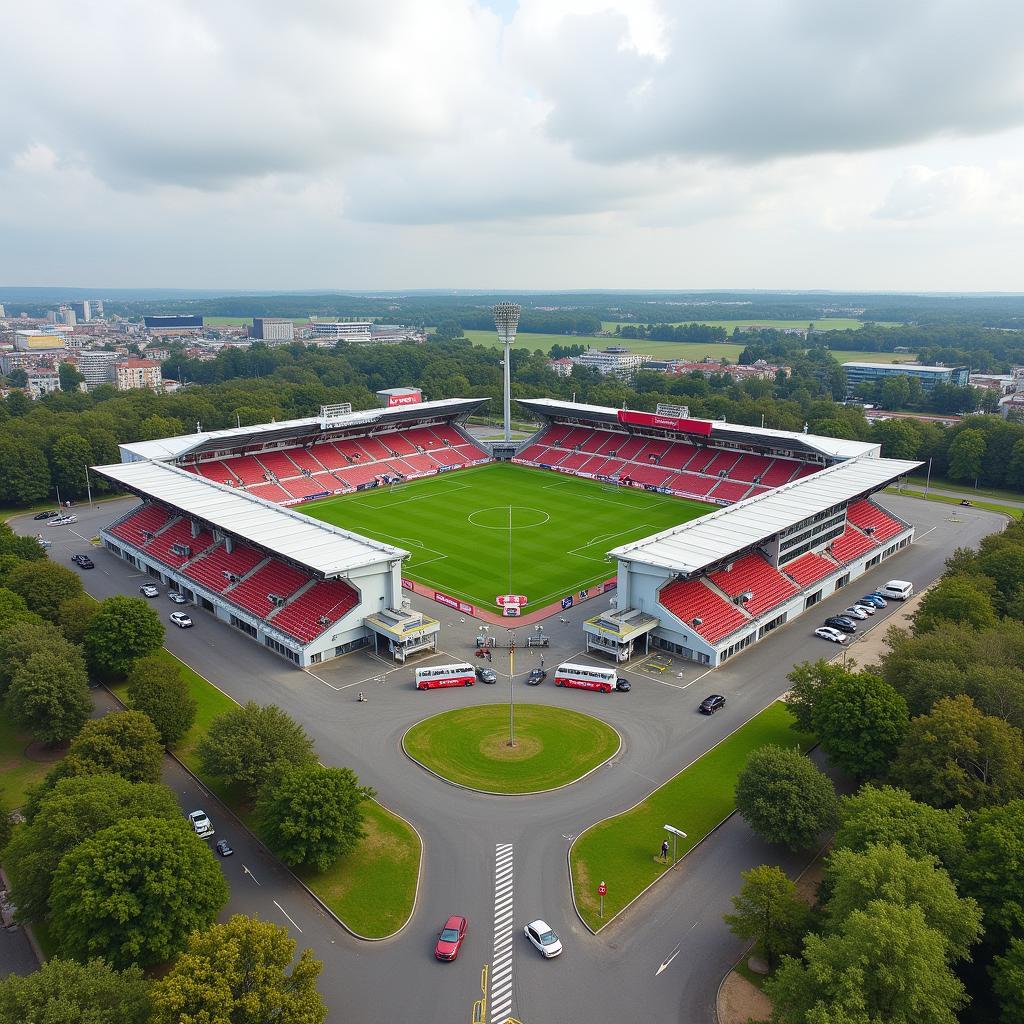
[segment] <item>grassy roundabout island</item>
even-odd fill
[[[590,716],[574,711],[543,705],[517,705],[515,709],[515,747],[508,747],[509,710],[507,705],[491,704],[443,712],[414,725],[403,737],[403,748],[412,759],[449,782],[485,792],[504,794],[528,794],[552,789],[572,783],[613,756],[620,746],[620,737],[613,728]]]

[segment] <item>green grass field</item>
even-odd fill
[[[508,746],[509,712],[505,704],[491,704],[447,711],[417,723],[403,737],[403,747],[413,759],[449,781],[489,793],[518,794],[535,793],[567,785],[594,769],[616,753],[621,740],[615,730],[597,719],[576,711],[543,705],[519,705],[514,709],[516,746]]]
[[[401,567],[405,577],[482,607],[494,607],[494,596],[506,593],[526,594],[532,609],[613,577],[616,564],[605,559],[607,550],[706,514],[709,505],[632,489],[618,489],[593,481],[505,463],[488,465],[405,483],[394,489],[380,488],[302,505],[302,513],[409,550],[413,556]]]
[[[751,751],[769,744],[810,749],[812,738],[792,731],[793,716],[784,703],[775,702],[652,793],[636,807],[589,828],[578,837],[570,850],[570,871],[575,901],[583,918],[592,929],[598,929],[669,868],[657,855],[664,838],[663,824],[669,823],[687,833],[687,840],[679,840],[678,855],[683,855],[734,811],[734,791],[737,777]],[[610,884],[604,903],[604,919],[599,918],[599,901],[596,890],[601,879]]]

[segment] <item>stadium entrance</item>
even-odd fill
[[[391,658],[396,664],[403,664],[413,656],[421,654],[432,654],[436,652],[440,624],[438,620],[410,608],[400,610],[386,609],[365,618],[364,624],[372,633],[375,655]]]

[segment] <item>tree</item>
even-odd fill
[[[861,852],[875,844],[900,844],[910,856],[917,858],[933,857],[953,872],[964,855],[966,815],[962,808],[942,810],[914,800],[905,790],[887,786],[877,787],[869,784],[864,786],[855,794],[840,800],[840,824],[835,837],[835,848]]]
[[[795,885],[782,870],[774,866],[762,865],[740,873],[743,883],[739,894],[731,898],[736,914],[724,914],[724,921],[733,933],[741,938],[754,942],[773,971],[779,956],[798,953],[804,935],[810,927],[812,915],[809,905],[799,896]]]
[[[4,851],[11,839],[13,831],[14,825],[10,809],[5,800],[0,797],[0,852]]]
[[[306,948],[292,966],[296,945],[284,927],[235,914],[225,923],[191,935],[186,948],[167,975],[153,985],[153,1024],[215,1024],[273,1022],[277,1024],[322,1024],[328,1013],[315,984],[323,965],[313,957],[312,950]]]
[[[58,372],[61,391],[66,392],[77,391],[80,383],[84,382],[84,376],[73,364],[66,362],[61,362],[58,367]]]
[[[25,388],[28,384],[28,375],[26,370],[20,367],[15,367],[10,373],[6,374],[7,383],[12,387]]]
[[[163,756],[163,750],[157,730],[149,718],[141,711],[127,710],[109,713],[101,718],[88,720],[72,743],[65,761],[57,768],[64,768],[67,775],[97,774],[108,773],[119,775],[131,782],[159,782]]]
[[[5,628],[16,623],[32,623],[40,625],[44,622],[39,616],[29,610],[23,597],[4,587],[0,587],[0,622],[4,623]]]
[[[167,437],[180,436],[184,431],[184,426],[180,420],[174,418],[152,415],[141,421],[138,428],[138,440],[152,440]]]
[[[5,586],[23,597],[30,610],[49,620],[53,619],[61,602],[67,599],[82,596],[84,592],[80,577],[66,567],[49,560],[23,563],[8,573]]]
[[[253,796],[286,767],[308,764],[314,762],[313,743],[302,727],[276,705],[261,706],[249,701],[243,706],[233,708],[215,717],[197,749],[203,770],[228,782],[242,784]]]
[[[151,817],[125,819],[79,844],[61,860],[51,887],[51,923],[62,953],[81,959],[99,955],[117,967],[135,963],[145,967],[167,960],[181,949],[192,931],[209,926],[228,899],[228,886],[209,847],[181,819],[174,821]]]
[[[324,872],[340,857],[350,853],[364,835],[362,805],[375,794],[372,789],[360,786],[357,776],[350,768],[324,767],[314,762],[286,769],[277,780],[270,783],[263,790],[257,809],[264,836],[269,847],[287,864],[294,866],[312,866]]]
[[[83,595],[62,601],[58,607],[56,617],[56,622],[61,631],[68,640],[77,645],[84,643],[89,624],[100,607],[95,600],[87,595]]]
[[[190,729],[195,721],[198,705],[176,663],[153,655],[137,660],[129,673],[127,694],[132,707],[148,716],[156,727],[164,746],[171,747],[178,743]]]
[[[56,441],[51,452],[51,462],[53,478],[63,497],[76,498],[84,495],[88,492],[86,472],[88,466],[94,464],[93,452],[87,439],[77,434],[70,434],[61,437]]]
[[[823,689],[816,701],[812,717],[815,732],[820,738],[822,747],[833,764],[845,773],[861,778],[879,776],[885,772],[906,731],[909,717],[905,700],[887,683],[875,674],[863,673],[845,673]]]
[[[955,696],[937,700],[931,713],[912,719],[892,768],[892,778],[917,798],[938,807],[962,806],[971,810],[1024,796],[1024,738],[1019,731],[1000,719],[982,714],[968,696]]]
[[[742,816],[758,834],[770,842],[783,844],[792,850],[806,849],[816,841],[822,832],[833,827],[837,819],[837,800],[832,783],[811,761],[797,751],[771,745],[752,751],[738,779],[735,794],[736,806]]]
[[[81,666],[52,652],[39,651],[32,654],[15,672],[6,696],[6,709],[15,723],[43,743],[54,745],[67,741],[77,734],[91,713],[93,705],[89,692],[87,676]]]
[[[0,1024],[130,1024],[146,1024],[150,1019],[148,984],[138,966],[117,971],[101,960],[92,960],[83,964],[60,958],[46,961],[39,970],[26,976],[9,975],[0,982]]]
[[[1024,940],[1013,939],[1004,955],[995,957],[991,970],[993,989],[1000,1006],[1000,1021],[1004,1024],[1017,1024],[1024,1019]]]
[[[765,991],[773,1001],[772,1024],[799,1024],[843,1022],[899,1024],[956,1024],[956,1013],[967,1001],[964,988],[946,963],[946,945],[942,935],[927,925],[921,908],[876,901],[866,910],[856,910],[846,919],[841,932],[824,936],[811,934],[806,938],[802,960],[786,958],[774,977],[765,983]]]
[[[28,659],[31,655],[40,652],[53,654],[68,662],[84,668],[80,648],[67,641],[59,631],[48,623],[40,621],[5,621],[5,625],[0,628],[0,694],[5,693],[15,673]]]
[[[49,909],[49,897],[53,876],[63,856],[83,841],[119,821],[133,817],[158,817],[174,821],[180,820],[181,812],[173,792],[162,784],[132,783],[118,776],[106,774],[62,778],[51,790],[42,795],[25,824],[19,829],[5,852],[5,867],[9,875],[19,920],[37,922],[44,919]]]
[[[0,478],[0,504],[19,506],[31,505],[47,498],[51,493],[51,484],[48,464],[42,451],[28,439],[7,436],[0,438],[0,466],[4,466]]]
[[[1024,491],[1024,438],[1014,443],[1004,479],[1005,485],[1018,491]]]
[[[971,428],[960,431],[950,444],[948,452],[948,474],[951,480],[970,482],[975,482],[980,474],[987,444],[983,430]]]
[[[822,658],[813,663],[805,662],[795,666],[787,677],[791,685],[785,701],[795,719],[793,729],[806,734],[814,733],[814,711],[819,695],[831,684],[848,674],[840,665],[831,663]]]
[[[873,901],[880,900],[905,906],[916,905],[922,910],[927,924],[943,935],[947,943],[947,958],[952,961],[968,959],[971,948],[981,937],[981,910],[973,899],[959,897],[951,876],[931,858],[913,858],[902,846],[895,845],[873,845],[863,851],[837,849],[829,856],[824,887],[829,893],[826,910],[828,925],[834,931],[840,931],[844,922],[855,910],[866,910]]]
[[[155,653],[163,643],[164,629],[157,613],[143,599],[118,595],[104,599],[86,629],[85,647],[90,666],[106,675],[125,675],[136,659]]]
[[[953,576],[944,578],[924,595],[915,617],[915,631],[928,632],[938,628],[940,623],[949,622],[963,623],[977,630],[996,626],[997,619],[991,598],[977,587],[969,578]]]
[[[1024,873],[1024,800],[1016,800],[1002,806],[983,809],[969,823],[966,836],[966,853],[958,873],[958,881],[963,892],[976,900],[982,906],[988,940],[1005,941],[1012,937],[1024,938],[1024,889],[1021,885],[1021,878]]]

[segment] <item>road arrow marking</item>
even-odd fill
[[[678,955],[680,951],[680,945],[677,945],[668,957],[660,965],[656,972],[656,977],[668,968],[668,967]]]

